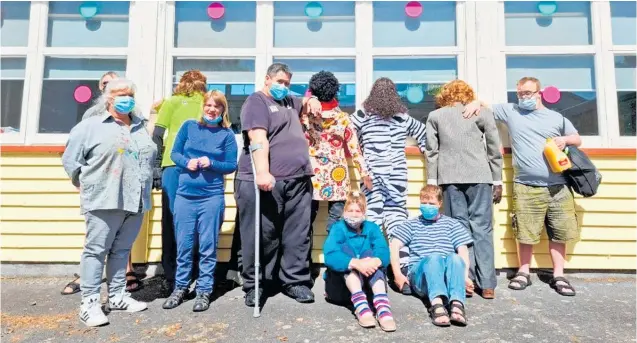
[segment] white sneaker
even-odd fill
[[[130,312],[137,312],[142,311],[147,309],[147,303],[138,301],[132,298],[129,292],[124,292],[114,295],[110,295],[109,298],[108,303],[110,310],[116,310]]]
[[[96,294],[82,299],[81,304],[79,315],[80,320],[86,325],[90,327],[94,327],[104,325],[108,323],[108,319],[101,308],[100,294]]]

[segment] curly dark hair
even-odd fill
[[[386,77],[382,77],[375,81],[369,95],[363,103],[363,107],[366,113],[379,115],[385,117],[390,117],[397,114],[407,112],[407,108],[403,103],[392,80]]]
[[[322,70],[315,74],[310,78],[309,85],[309,89],[312,95],[317,97],[319,101],[324,102],[328,102],[333,100],[337,98],[338,93],[340,86],[339,82],[335,75],[328,71]]]

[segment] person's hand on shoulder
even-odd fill
[[[479,100],[475,100],[465,106],[463,113],[463,117],[466,119],[479,115],[481,108],[481,103]]]

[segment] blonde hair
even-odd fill
[[[174,91],[174,95],[184,95],[190,97],[199,92],[202,96],[207,90],[207,79],[205,75],[198,70],[189,70],[182,75],[179,82]]]
[[[475,93],[473,89],[465,81],[461,80],[454,80],[447,83],[441,87],[438,93],[435,98],[437,103],[441,107],[445,107],[450,106],[458,102],[466,105],[471,102],[475,100]]]
[[[432,197],[436,198],[441,204],[443,199],[442,192],[442,191],[441,187],[434,185],[427,185],[423,187],[422,188],[419,195],[420,196],[420,200],[426,199]]]
[[[522,77],[517,83],[518,86],[525,84],[527,82],[531,82],[535,83],[537,87],[537,91],[540,91],[541,89],[541,85],[540,80],[534,77]]]
[[[347,209],[350,205],[354,204],[358,205],[362,212],[365,213],[367,209],[367,204],[365,196],[360,192],[358,191],[349,191],[346,197],[346,201],[343,209]]]
[[[225,96],[221,91],[217,90],[211,90],[204,94],[203,108],[206,104],[210,99],[214,100],[215,104],[223,106],[223,110],[221,114],[222,120],[220,126],[227,128],[231,128],[231,122],[229,118],[227,98]],[[204,124],[203,115],[204,117],[203,109],[202,107],[202,113],[198,120],[199,124]]]

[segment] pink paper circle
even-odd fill
[[[557,103],[560,100],[561,96],[559,89],[553,86],[547,86],[542,92],[542,96],[544,100],[548,103],[553,104]]]
[[[405,6],[405,14],[410,17],[413,18],[419,17],[422,14],[423,10],[422,5],[417,1],[409,1]]]
[[[215,20],[219,19],[223,17],[225,13],[225,8],[222,3],[216,2],[214,2],[209,5],[207,9],[207,13],[210,18]]]
[[[91,99],[92,93],[91,89],[87,86],[83,85],[79,85],[74,91],[74,99],[79,103],[85,103],[89,101]]]

